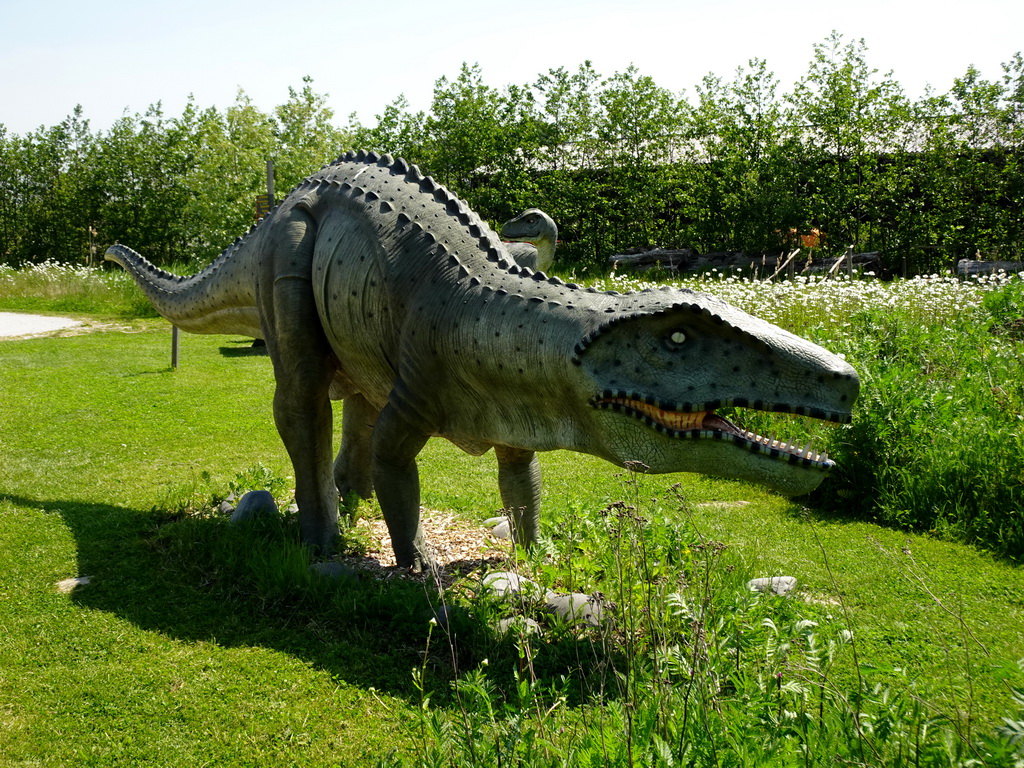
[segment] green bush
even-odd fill
[[[1000,290],[985,294],[983,305],[992,317],[989,328],[992,333],[1015,342],[1024,341],[1024,282],[1009,282]]]
[[[1024,367],[1015,343],[992,335],[983,313],[964,319],[957,328],[921,324],[898,313],[874,310],[853,317],[851,333],[857,341],[844,351],[861,374],[862,394],[851,425],[829,449],[840,466],[818,494],[817,503],[910,530],[927,531],[980,546],[1018,562],[1024,557],[1024,479],[1022,425],[1024,410]],[[990,305],[1007,308],[1022,292],[1016,283],[992,294]]]

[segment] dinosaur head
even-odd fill
[[[654,472],[688,471],[761,483],[791,496],[814,490],[834,464],[823,452],[755,434],[715,413],[719,409],[733,407],[794,414],[840,423],[849,422],[859,387],[856,371],[843,360],[824,349],[708,295],[687,291],[670,291],[650,300],[618,305],[576,345],[575,359],[590,391],[589,403],[601,454],[617,463],[640,462]]]
[[[525,211],[503,224],[501,228],[501,235],[503,239],[513,242],[527,242],[535,244],[545,240],[553,244],[557,241],[557,227],[555,223],[543,210],[532,208]]]

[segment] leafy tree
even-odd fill
[[[50,128],[41,128],[23,137],[6,141],[4,151],[13,167],[4,174],[3,191],[5,246],[10,260],[37,262],[52,258],[64,261],[75,261],[88,259],[95,196],[89,159],[92,141],[88,123],[80,106],[61,123]]]
[[[479,65],[463,64],[458,77],[454,81],[443,77],[436,81],[431,109],[424,122],[425,138],[421,162],[439,181],[460,195],[484,217],[493,220],[506,218],[516,209],[536,197],[532,171],[536,132],[533,117],[533,96],[529,89],[510,85],[502,91],[486,86]]]
[[[923,126],[916,176],[921,180],[903,204],[917,207],[926,226],[920,227],[920,240],[936,255],[928,262],[915,261],[914,268],[947,266],[958,258],[973,257],[980,251],[996,254],[1000,246],[1009,246],[1009,254],[1019,253],[1021,239],[1021,189],[1019,128],[1015,78],[1019,78],[1020,55],[1004,66],[1003,82],[985,80],[974,66],[955,81],[950,91],[940,97],[930,93],[920,106],[919,124]]]
[[[785,119],[783,107],[777,96],[778,81],[762,59],[748,61],[748,69],[739,68],[730,84],[709,73],[697,89],[697,103],[687,111],[686,133],[688,153],[677,194],[687,223],[687,242],[702,249],[712,248],[769,250],[783,246],[791,229],[804,233],[813,225],[799,195],[799,145]]]
[[[239,89],[235,103],[222,112],[212,107],[193,116],[197,138],[197,155],[186,183],[193,194],[189,204],[189,218],[194,224],[194,251],[199,261],[206,262],[243,233],[254,221],[256,196],[266,193],[266,164],[274,155],[277,145],[275,134],[276,127],[272,117],[255,107],[246,93]]]
[[[808,74],[798,82],[791,97],[791,120],[802,132],[808,200],[833,246],[839,250],[848,245],[865,248],[871,244],[871,223],[880,217],[875,204],[891,179],[886,177],[882,156],[891,151],[908,113],[907,103],[900,87],[889,74],[878,80],[866,61],[866,46],[863,40],[847,43],[839,33],[833,32],[825,42],[814,46],[814,54]]]
[[[432,105],[425,124],[427,140],[423,159],[433,175],[443,184],[462,193],[472,205],[476,201],[474,191],[485,183],[484,173],[504,149],[501,124],[502,98],[500,93],[484,83],[479,65],[463,64],[457,78],[453,81],[443,76],[435,83]]]
[[[15,223],[17,214],[16,201],[16,187],[20,167],[17,137],[9,135],[6,126],[0,123],[0,262],[8,262],[17,246],[18,235]]]
[[[986,244],[1018,246],[1022,240],[1021,215],[1022,186],[1021,173],[1021,152],[1024,136],[1022,117],[1024,110],[1024,61],[1019,52],[1010,62],[1004,63],[1002,81],[986,81],[974,67],[970,67],[963,77],[955,79],[950,95],[953,109],[950,118],[955,138],[952,149],[957,161],[964,204],[968,207],[961,221],[960,249],[984,249]]]
[[[197,154],[193,129],[196,118],[196,107],[190,102],[181,119],[167,119],[160,104],[152,105],[143,115],[127,116],[117,121],[107,133],[98,138],[93,162],[96,174],[96,182],[103,192],[99,210],[98,235],[101,243],[123,242],[137,249],[159,265],[190,256],[194,242],[192,205],[196,195],[190,185]]]
[[[601,79],[589,60],[572,73],[563,68],[551,69],[536,80],[532,87],[534,93],[536,130],[537,200],[526,205],[544,208],[557,222],[562,239],[569,242],[560,251],[559,260],[592,260],[603,252],[600,236],[603,206],[600,140],[597,136],[597,125],[600,109],[598,94]]]
[[[1010,247],[1010,254],[1019,254],[1024,247],[1024,56],[1018,51],[1009,61],[1003,64],[1003,106],[1001,111],[1002,141],[1005,150],[1003,172],[1004,179],[1002,208],[1005,225],[1004,243]]]
[[[986,241],[1002,239],[999,230],[1001,186],[1002,181],[999,164],[1004,149],[1001,142],[1000,105],[1003,90],[1001,84],[983,79],[977,69],[970,66],[964,76],[956,79],[950,93],[953,108],[950,120],[955,140],[952,148],[956,162],[962,209],[959,218],[959,236],[956,244],[963,255],[963,249],[979,249]]]
[[[421,164],[425,156],[426,134],[426,117],[423,112],[409,113],[409,103],[404,95],[400,95],[385,107],[383,114],[376,116],[376,125],[371,128],[363,126],[356,121],[350,123],[348,130],[353,146],[358,148],[403,158],[412,163]]]
[[[616,250],[631,246],[656,244],[663,234],[657,218],[672,185],[671,168],[680,141],[682,109],[679,99],[632,66],[624,72],[615,74],[603,83],[598,98],[602,111],[597,120],[597,135],[602,139],[604,151],[603,162],[614,194],[609,196],[608,218],[612,225],[609,237],[610,246]]]
[[[276,145],[274,153],[276,179],[281,185],[280,197],[314,170],[333,160],[344,151],[350,148],[350,135],[331,124],[335,114],[327,105],[327,94],[317,94],[312,87],[312,77],[303,77],[304,85],[301,92],[289,87],[289,100],[274,110],[273,135]]]
[[[549,69],[547,73],[540,75],[532,86],[537,107],[537,160],[547,172],[574,171],[581,169],[593,170],[599,167],[600,153],[596,130],[600,107],[598,100],[598,89],[601,79],[588,59],[573,74],[564,68]]]

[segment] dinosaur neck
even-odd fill
[[[582,449],[589,437],[580,427],[590,421],[586,406],[589,396],[580,368],[574,362],[574,348],[602,319],[606,296],[588,292],[516,267],[506,270],[495,266],[459,280],[443,299],[433,295],[425,310],[415,316],[416,335],[415,350],[405,346],[399,379],[405,383],[401,395],[406,412],[424,416],[423,430],[440,433],[461,445],[474,441],[483,445],[498,444],[533,450]]]
[[[550,263],[553,261],[556,248],[556,237],[542,236],[533,241],[538,252],[538,263]]]

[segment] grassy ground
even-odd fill
[[[430,614],[426,595],[398,586],[358,586],[360,605],[319,613],[309,601],[281,599],[225,572],[202,552],[202,539],[221,535],[215,523],[199,522],[197,538],[173,533],[177,519],[163,510],[195,489],[224,491],[238,473],[259,463],[284,476],[292,472],[269,415],[272,383],[268,359],[252,355],[243,339],[183,335],[180,370],[169,370],[170,329],[161,321],[139,321],[127,332],[100,332],[72,337],[0,342],[0,705],[0,765],[367,765],[395,749],[408,758],[422,738],[421,697],[410,673],[423,664]],[[1014,710],[1006,685],[1022,683],[1016,661],[1024,656],[1024,573],[970,548],[847,520],[842,509],[815,513],[746,485],[682,476],[641,478],[639,490],[616,469],[587,457],[558,453],[544,455],[546,533],[597,524],[599,509],[632,494],[651,518],[678,520],[727,545],[734,582],[761,575],[795,575],[802,586],[797,611],[852,630],[860,666],[848,657],[836,672],[837,680],[865,673],[887,683],[900,680],[936,714],[975,734],[989,732]],[[499,507],[492,457],[470,458],[442,441],[431,441],[421,460],[424,505],[483,520]],[[57,591],[57,582],[82,575],[92,580],[68,594]],[[687,501],[682,512],[666,489],[680,481]],[[435,695],[443,705],[447,680],[437,672]],[[543,581],[542,562],[525,564]]]
[[[3,573],[0,624],[5,638],[0,665],[0,759],[57,765],[155,762],[180,765],[235,764],[301,756],[305,763],[327,764],[340,753],[352,758],[388,744],[399,724],[382,712],[369,687],[400,690],[408,674],[391,675],[379,655],[356,642],[340,645],[319,642],[316,628],[265,612],[243,596],[233,600],[181,575],[153,544],[158,521],[151,508],[208,469],[223,488],[238,469],[262,462],[287,472],[287,462],[268,415],[270,378],[267,359],[244,355],[245,347],[218,339],[189,337],[182,342],[182,370],[169,371],[169,334],[165,325],[157,330],[5,343],[0,349],[3,452],[0,471],[0,569]],[[56,591],[58,580],[88,575],[93,582],[67,596]]]

